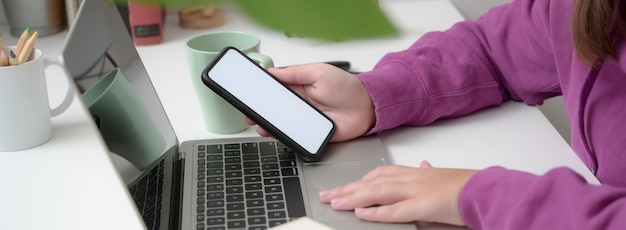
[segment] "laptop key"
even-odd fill
[[[244,201],[244,195],[230,195],[226,196],[227,203],[228,202],[239,202]]]
[[[260,162],[258,161],[247,161],[249,162],[244,162],[243,165],[244,168],[256,168],[260,167]]]
[[[269,222],[269,226],[272,227],[279,226],[277,225],[283,224],[287,222],[287,220],[270,220]]]
[[[262,156],[275,155],[276,155],[276,146],[275,142],[260,142],[259,144],[260,152]]]
[[[224,207],[224,203],[226,203],[222,200],[211,200],[207,201],[207,207],[209,208]]]
[[[268,217],[271,219],[275,219],[284,218],[286,217],[286,213],[283,211],[271,211],[273,212],[268,212]]]
[[[279,182],[281,182],[279,178],[272,178],[268,179],[264,179],[264,185],[277,185],[281,183]]]
[[[206,160],[207,161],[221,161],[223,160],[223,156],[221,155],[217,155],[213,154],[215,155],[207,155]]]
[[[224,170],[220,168],[213,168],[215,169],[210,169],[206,170],[206,171],[208,175],[222,175],[224,172]]]
[[[226,157],[224,160],[226,164],[234,164],[241,163],[241,158],[237,157]]]
[[[284,153],[279,155],[279,160],[294,160],[296,159],[296,155],[293,153]]]
[[[262,163],[271,163],[278,162],[278,160],[276,156],[265,156],[261,158]]]
[[[262,167],[264,171],[267,170],[277,170],[279,168],[278,165],[279,164],[272,163],[270,164],[263,164]]]
[[[243,178],[246,183],[259,182],[260,182],[262,178],[260,177],[262,176],[247,176]]]
[[[261,190],[263,187],[261,183],[254,183],[250,184],[246,184],[245,187],[247,191],[256,190]]]
[[[225,198],[224,197],[224,192],[207,192],[206,195],[206,199],[210,200],[214,200],[217,199],[217,200]]]
[[[295,160],[290,160],[288,161],[281,161],[280,163],[281,167],[295,167],[297,165]]]
[[[287,178],[283,178],[283,184],[285,192],[285,196],[289,217],[293,218],[306,216],[305,208],[301,188],[300,182],[299,178],[295,177],[289,177]]]
[[[263,193],[260,191],[253,191],[251,192],[246,192],[245,197],[246,195],[246,199],[258,199],[263,197]]]
[[[264,201],[260,199],[256,199],[252,200],[247,200],[246,203],[247,207],[263,207],[264,205]]]
[[[247,155],[243,155],[243,161],[252,161],[259,160],[259,155],[253,154],[245,154]]]
[[[231,187],[227,187],[226,190],[226,194],[239,194],[244,192],[244,190],[242,186],[235,186]]]
[[[261,174],[261,172],[260,168],[246,168],[248,169],[244,169],[244,174],[246,175],[250,175]]]
[[[258,144],[256,143],[243,143],[242,146],[242,152],[243,154],[252,153],[258,153]]]
[[[208,154],[222,153],[222,145],[207,145],[206,148],[207,155]]]
[[[197,206],[196,209],[197,213],[203,213],[205,209],[205,207],[203,206]]]
[[[248,216],[255,216],[264,215],[265,213],[265,209],[263,208],[251,208],[246,210],[248,211],[247,212]]]
[[[206,228],[206,230],[226,230],[226,228],[222,226],[213,226]]]
[[[227,206],[227,210],[230,211],[244,210],[245,207],[244,203],[228,203]]]
[[[242,185],[243,183],[243,179],[227,179],[226,181],[226,185],[229,186]]]
[[[224,182],[224,177],[218,176],[213,176],[211,177],[207,177],[206,180],[207,183],[220,183]]]
[[[280,175],[279,172],[280,171],[273,170],[271,171],[264,171],[263,174],[264,177],[278,177]]]
[[[221,217],[216,217],[214,218],[207,218],[206,220],[206,224],[209,225],[221,225],[225,223],[225,218]]]
[[[214,169],[217,168],[222,168],[223,166],[223,162],[208,162],[206,166],[208,168]]]
[[[211,226],[207,228],[205,229],[207,230],[226,230],[226,228],[222,226]]]
[[[281,194],[269,194],[271,195],[266,195],[266,200],[269,201],[276,201],[283,200],[283,195]]]
[[[234,219],[241,219],[245,218],[245,212],[241,211],[236,211],[238,212],[228,212],[227,217],[227,219],[231,220]]]
[[[252,217],[248,218],[248,221],[251,225],[264,224],[266,223],[266,218],[264,217]]]
[[[222,184],[210,184],[208,185],[207,186],[207,191],[223,191],[224,189],[224,185]]]
[[[227,226],[229,227],[227,228],[244,228],[245,226],[245,220],[240,220],[236,221],[229,221]]]
[[[267,205],[267,209],[270,210],[284,209],[285,206],[283,202],[275,202],[271,203],[268,203]]]
[[[229,165],[226,165],[225,168],[226,171],[240,171],[242,168],[243,167],[239,164],[233,164]]]
[[[280,170],[282,171],[281,172],[283,176],[297,176],[298,174],[297,168],[284,168]]]
[[[232,144],[226,144],[224,145],[224,149],[232,150],[233,149],[238,149],[240,148],[240,144],[236,143]]]
[[[225,210],[220,208],[216,209],[210,209],[206,210],[206,215],[209,216],[223,216],[225,214]]]

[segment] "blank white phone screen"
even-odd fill
[[[310,153],[315,154],[322,145],[333,127],[332,122],[302,100],[272,77],[244,57],[236,51],[231,49],[226,52],[207,74],[211,79],[293,140]]]

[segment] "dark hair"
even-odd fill
[[[626,31],[626,24],[624,10],[624,4],[619,3],[623,0],[578,0],[576,4],[573,16],[573,34],[574,44],[577,54],[582,61],[592,66],[598,63],[611,58],[615,59],[619,58],[615,46],[623,38]]]

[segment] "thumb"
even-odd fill
[[[267,70],[277,78],[287,84],[294,85],[310,85],[314,83],[318,80],[318,74],[314,74],[316,69],[315,64],[309,65],[294,66],[286,68],[271,68]]]

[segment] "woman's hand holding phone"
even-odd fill
[[[333,142],[340,142],[356,138],[366,133],[375,123],[374,107],[370,97],[361,81],[352,74],[328,64],[320,63],[296,66],[280,69],[273,68],[267,70],[273,75],[287,85],[294,91],[332,119],[336,125],[336,130],[331,140]],[[261,136],[269,136],[271,135],[260,126],[257,131]],[[254,124],[253,120],[247,119],[248,124]]]

